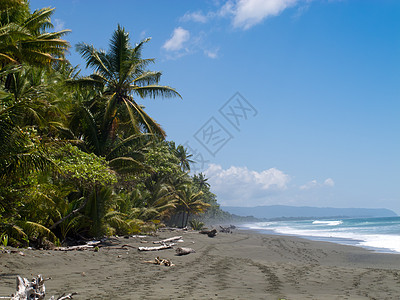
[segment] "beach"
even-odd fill
[[[22,253],[0,253],[0,296],[8,296],[15,292],[15,277],[20,275],[29,279],[38,274],[53,278],[45,283],[48,296],[74,292],[78,293],[73,299],[325,299],[400,299],[400,256],[396,254],[377,253],[361,248],[284,236],[259,234],[251,231],[236,230],[232,233],[219,233],[213,239],[195,231],[171,231],[165,230],[153,236],[141,237],[113,237],[108,240],[107,246],[102,246],[97,253],[93,249],[78,251],[33,250],[21,249]],[[146,252],[142,252],[131,247],[156,246],[151,242],[179,235],[184,241],[179,243],[174,247],[191,247],[197,252],[182,256],[177,256],[174,249]],[[146,263],[158,256],[171,261],[175,265],[170,267]],[[132,246],[122,248],[122,244]]]

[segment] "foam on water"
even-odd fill
[[[377,250],[381,252],[395,252],[400,253],[400,218],[377,218],[361,219],[327,220],[312,220],[290,221],[261,222],[243,225],[243,227],[250,229],[273,232],[286,235],[295,235],[305,237],[321,239],[338,243],[355,245]]]
[[[336,221],[322,221],[316,220],[318,221],[313,221],[312,224],[319,224],[331,226],[335,226],[339,225],[343,223],[344,222],[340,220]]]

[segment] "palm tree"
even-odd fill
[[[15,0],[13,1],[7,0],[0,3],[0,61],[3,68],[8,63],[15,64],[27,63],[31,65],[48,65],[53,62],[64,60],[65,52],[69,47],[69,43],[60,38],[70,31],[65,30],[54,32],[47,32],[47,30],[53,28],[51,21],[51,17],[54,12],[54,8],[44,8],[30,13],[29,2]]]
[[[132,217],[146,221],[150,221],[168,219],[171,213],[176,207],[177,200],[175,198],[170,185],[162,181],[148,181],[146,184],[146,189],[142,191],[136,190],[131,193],[131,198],[133,206],[131,211]]]
[[[188,171],[190,171],[190,163],[194,163],[194,161],[189,159],[192,157],[192,154],[188,154],[187,149],[183,147],[185,146],[179,145],[176,147],[175,154],[180,161],[180,165],[183,172]]]
[[[26,130],[21,129],[15,121],[25,109],[25,107],[21,107],[18,103],[2,109],[0,106],[0,183],[6,184],[7,181],[16,179],[19,175],[23,176],[28,174],[32,171],[40,171],[45,170],[47,166],[51,164],[51,162],[48,156],[34,131]]]
[[[203,191],[196,192],[189,186],[185,186],[183,189],[179,190],[178,199],[181,202],[180,209],[182,212],[182,227],[186,227],[189,219],[190,215],[194,215],[205,212],[210,205],[210,204],[203,202]]]
[[[199,173],[197,176],[196,173],[193,177],[193,181],[197,186],[198,184],[199,190],[200,190],[204,192],[204,189],[208,190],[210,186],[211,185],[207,182],[208,180],[203,173]]]
[[[83,86],[88,86],[99,89],[101,95],[90,104],[97,109],[90,112],[97,115],[99,138],[99,144],[103,147],[109,146],[120,134],[125,138],[135,133],[146,132],[165,139],[165,133],[161,126],[146,113],[141,105],[136,102],[134,97],[144,98],[146,97],[155,98],[159,96],[166,97],[181,96],[172,87],[158,85],[162,72],[154,71],[149,71],[145,68],[155,60],[141,58],[142,47],[151,39],[144,39],[133,48],[130,44],[129,34],[119,24],[110,41],[110,48],[107,52],[96,49],[90,45],[83,43],[77,44],[76,49],[86,61],[86,66],[95,70],[91,76],[71,81],[71,83]]]

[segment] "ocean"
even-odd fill
[[[400,253],[400,217],[384,217],[380,218],[344,218],[326,219],[294,220],[276,221],[242,224],[239,228],[255,230],[262,233],[298,236],[313,240],[325,241],[348,245],[359,246],[379,252],[390,253]]]

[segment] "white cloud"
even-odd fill
[[[302,190],[307,190],[318,186],[318,184],[316,180],[313,180],[299,187]]]
[[[324,181],[324,185],[326,186],[333,187],[335,184],[333,180],[334,179],[328,178]]]
[[[204,172],[209,179],[213,192],[217,194],[220,203],[224,205],[231,205],[248,206],[249,202],[253,205],[265,204],[268,200],[268,196],[281,192],[287,189],[287,185],[290,179],[288,175],[281,171],[275,168],[272,168],[259,172],[251,170],[245,167],[240,167],[232,166],[227,169],[223,169],[220,165],[210,164],[207,170]]]
[[[219,48],[218,48],[214,50],[204,50],[204,54],[210,58],[214,59],[218,57],[218,54]]]
[[[210,17],[210,13],[206,15],[205,15],[200,11],[195,11],[197,12],[192,12],[190,13],[188,12],[179,20],[184,21],[191,21],[201,23],[205,23],[207,22],[209,17]]]
[[[322,184],[317,182],[317,180],[313,180],[299,187],[301,191],[302,190],[307,190],[319,187],[333,187],[335,184],[332,178],[327,178]]]
[[[184,46],[184,43],[188,41],[190,37],[190,35],[189,31],[182,28],[183,27],[178,27],[176,28],[175,28],[171,38],[164,43],[163,48],[167,50],[168,51],[177,51],[181,50]]]
[[[65,22],[63,20],[59,19],[54,19],[54,31],[60,31],[65,29]]]
[[[218,13],[219,16],[223,17],[229,15],[233,15],[235,12],[235,5],[232,0],[229,0],[222,6]]]
[[[288,8],[295,5],[299,0],[236,0],[236,2],[229,1],[221,8],[220,13],[222,15],[233,15],[233,26],[237,28],[248,29],[257,24],[261,22],[265,19],[269,17],[278,15]]]

